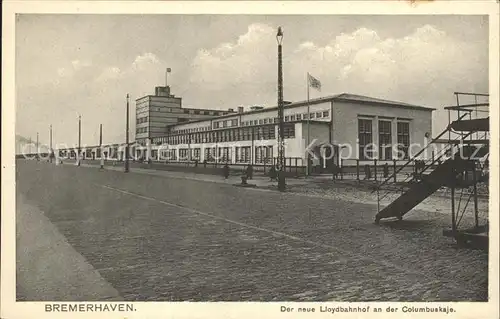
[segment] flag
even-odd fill
[[[167,68],[166,70],[169,74],[171,72],[171,68]]]
[[[309,87],[317,89],[319,91],[321,91],[321,82],[317,79],[309,74],[308,75],[308,79]]]

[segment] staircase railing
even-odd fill
[[[437,162],[444,157],[449,150],[453,151],[453,149],[454,145],[451,144],[441,150],[437,155],[436,153],[434,160],[429,160],[432,162],[424,167],[420,172],[421,173],[422,173],[432,166]],[[401,180],[402,187],[401,185],[397,191],[405,190],[404,189],[406,184],[410,182],[411,182],[411,180],[415,179],[415,175],[411,175],[407,177],[402,181]],[[393,189],[388,191],[384,193],[383,194],[378,200],[380,201],[386,198],[389,194],[394,193]],[[381,185],[379,185],[379,190]]]
[[[457,148],[460,144],[456,145],[452,143],[449,144],[435,155],[434,159],[430,160],[424,161],[429,163],[422,168],[419,173],[421,174],[433,166],[437,162],[445,156],[449,150],[453,155],[455,145]],[[416,179],[418,175],[410,175],[400,183],[403,185],[398,189],[396,191],[405,189],[404,188],[405,183],[411,182],[411,180]],[[463,140],[473,134],[475,132],[469,132],[456,138],[451,141]],[[380,201],[386,198],[390,194],[395,192],[391,189],[384,193],[378,200]],[[487,134],[486,133],[479,139],[486,138]],[[416,160],[414,158],[408,162]]]
[[[416,160],[429,146],[433,144],[442,137],[442,136],[451,131],[451,124],[447,126],[447,128],[436,137],[432,139],[429,143],[403,165],[390,176],[388,177],[377,186],[379,188],[384,185],[386,184],[396,176],[402,169],[406,167],[412,162]],[[460,120],[464,118],[467,114],[466,113],[461,116],[460,116],[458,120]],[[461,140],[464,137],[460,137]]]

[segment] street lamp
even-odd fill
[[[52,162],[52,155],[53,151],[52,146],[52,125],[50,125],[50,145],[49,160],[51,164]]]
[[[278,146],[278,163],[279,167],[278,176],[278,188],[280,191],[284,191],[286,186],[285,180],[285,176],[284,145],[284,114],[283,91],[282,52],[282,48],[283,32],[281,27],[279,27],[276,37],[278,45],[278,117],[279,123]]]
[[[79,115],[78,122],[79,126],[77,127],[79,128],[78,133],[78,147],[77,162],[77,166],[80,166],[81,164],[81,157],[80,159],[81,153],[81,115]]]
[[[39,138],[39,133],[37,131],[36,145],[37,154],[36,156],[38,162],[40,158]]]
[[[126,99],[127,99],[126,108],[126,136],[125,155],[125,167],[124,172],[127,173],[129,172],[129,94],[127,94]]]

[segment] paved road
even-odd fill
[[[30,204],[39,207],[70,243],[126,300],[146,300],[165,301],[191,300],[216,301],[303,300],[371,301],[487,300],[487,254],[481,251],[456,248],[453,243],[441,235],[441,225],[428,220],[413,219],[383,226],[373,225],[374,207],[357,203],[236,187],[229,185],[182,179],[95,169],[87,167],[59,166],[32,161],[17,161],[17,189]]]

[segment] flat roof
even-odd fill
[[[387,100],[365,96],[347,93],[341,93],[343,94],[331,95],[314,99],[289,103],[284,105],[285,109],[307,105],[333,101],[336,102],[353,102],[357,103],[402,108],[407,109],[422,110],[431,112],[437,109],[433,108],[415,105],[402,102]],[[262,109],[245,111],[241,113],[237,113],[218,116],[211,119],[203,119],[185,122],[172,125],[173,126],[188,124],[231,117],[238,115],[255,114],[279,109],[276,105],[272,107],[265,107]]]

